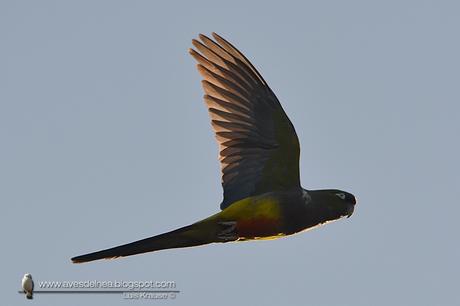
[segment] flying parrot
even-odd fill
[[[220,205],[221,211],[205,219],[172,231],[134,242],[72,258],[72,262],[81,263],[101,259],[108,259],[167,249],[197,246],[211,243],[271,239],[291,235],[353,214],[356,198],[350,193],[336,189],[316,190],[303,189],[300,183],[299,166],[300,144],[293,125],[284,111],[279,101],[264,79],[244,55],[229,42],[214,32],[212,39],[200,34],[198,40],[191,40],[195,49],[188,50],[197,63],[197,68],[203,79],[202,84],[205,93],[204,98],[219,147],[219,159],[221,167],[223,194],[223,200]]]

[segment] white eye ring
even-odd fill
[[[345,196],[346,197],[344,193],[336,193],[336,197],[337,195],[340,199],[345,200]]]

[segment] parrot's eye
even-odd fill
[[[346,196],[344,193],[336,193],[335,195],[340,198],[340,199],[345,200]]]

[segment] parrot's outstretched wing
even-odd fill
[[[215,41],[203,35],[199,35],[201,42],[193,39],[193,44],[197,51],[190,49],[190,53],[198,62],[198,69],[203,78],[202,84],[205,92],[204,99],[207,105],[216,137],[219,147],[224,196],[221,206],[221,210],[241,199],[271,191],[284,190],[294,187],[300,187],[299,170],[299,160],[300,148],[298,138],[293,126],[275,95],[262,77],[244,55],[222,37],[213,32]]]

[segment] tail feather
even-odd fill
[[[144,253],[166,249],[188,247],[211,243],[212,241],[206,239],[206,235],[201,237],[200,232],[196,230],[195,225],[191,225],[166,233],[123,245],[83,255],[74,257],[71,259],[73,263],[82,263],[102,259],[110,259]]]

